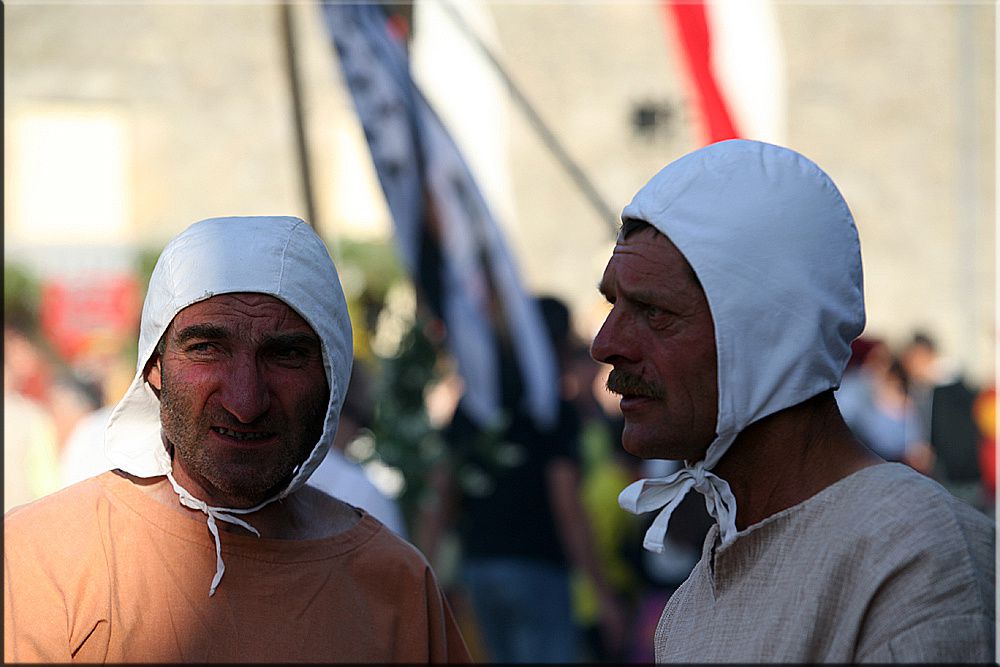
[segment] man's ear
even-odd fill
[[[144,378],[153,389],[154,393],[159,397],[162,382],[161,359],[159,352],[154,352],[146,366],[144,373]]]

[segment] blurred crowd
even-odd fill
[[[653,516],[631,516],[618,508],[617,494],[634,479],[669,474],[677,462],[639,460],[620,448],[622,421],[616,399],[605,387],[608,368],[591,360],[588,342],[573,334],[569,310],[555,298],[540,301],[560,360],[563,402],[557,429],[540,432],[522,412],[517,373],[505,373],[503,394],[509,420],[495,431],[483,431],[463,416],[460,381],[453,375],[426,389],[436,424],[449,451],[431,477],[417,513],[403,518],[391,497],[349,457],[351,438],[371,436],[372,413],[379,401],[363,363],[356,366],[345,408],[344,433],[314,483],[331,493],[349,486],[364,494],[346,500],[365,507],[419,547],[439,572],[474,657],[480,661],[652,662],[653,633],[666,600],[696,563],[710,520],[701,499],[690,495],[673,515],[666,551],[659,555],[642,550],[642,536]],[[976,387],[949,362],[929,334],[918,332],[897,349],[881,338],[859,337],[837,399],[847,422],[860,440],[886,460],[906,463],[989,515],[995,511],[995,386]],[[134,376],[134,361],[120,349],[84,355],[70,364],[58,357],[32,326],[4,319],[4,511],[111,468],[103,450],[103,431],[111,410]],[[500,344],[501,368],[513,369],[508,342]],[[550,653],[560,643],[568,653]]]
[[[4,511],[109,469],[103,446],[104,428],[111,409],[126,389],[134,373],[133,360],[126,358],[122,349],[94,348],[71,363],[60,356],[31,323],[4,318]]]
[[[902,462],[935,479],[957,496],[991,515],[994,509],[996,475],[995,454],[995,385],[978,387],[962,374],[957,366],[941,354],[934,339],[926,333],[917,331],[897,350],[878,337],[863,336],[853,342],[851,358],[841,386],[836,394],[841,411],[856,436],[885,460]]]

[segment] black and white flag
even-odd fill
[[[509,332],[522,379],[525,407],[541,428],[554,426],[558,411],[559,382],[555,356],[536,301],[523,290],[515,263],[502,233],[455,142],[411,78],[407,54],[400,39],[394,35],[386,13],[378,3],[323,3],[324,19],[359,116],[394,223],[402,259],[414,280],[420,283],[437,315],[445,322],[447,342],[465,386],[463,405],[471,417],[484,428],[496,424],[500,414],[500,386],[495,334],[489,313],[495,308]]]

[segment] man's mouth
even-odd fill
[[[267,432],[240,432],[220,427],[212,427],[212,430],[221,435],[241,441],[253,441],[265,439],[272,437],[275,433]]]
[[[627,415],[639,411],[645,410],[651,405],[656,405],[656,400],[650,397],[639,395],[622,395],[619,405],[622,412]]]

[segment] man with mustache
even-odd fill
[[[366,513],[304,484],[327,453],[336,432],[353,360],[351,327],[337,272],[322,241],[304,221],[289,217],[209,218],[191,226],[167,245],[153,270],[142,314],[137,372],[129,389],[110,416],[105,448],[117,468],[7,513],[4,522],[4,656],[6,661],[63,662],[468,662],[470,658],[442,591],[422,554]]]
[[[886,463],[856,440],[841,417],[834,396],[850,354],[850,342],[862,332],[865,321],[859,241],[852,215],[835,185],[819,167],[795,151],[760,142],[733,140],[706,146],[668,165],[643,187],[622,213],[623,226],[599,287],[613,307],[591,346],[594,358],[613,366],[607,387],[621,396],[624,448],[639,457],[681,460],[685,466],[667,478],[641,480],[622,491],[620,505],[635,513],[662,509],[647,533],[644,547],[660,550],[671,513],[690,489],[701,493],[717,524],[708,532],[699,564],[666,604],[654,640],[657,662],[994,662],[995,643],[994,526],[984,515],[949,494],[940,485],[899,463]]]

